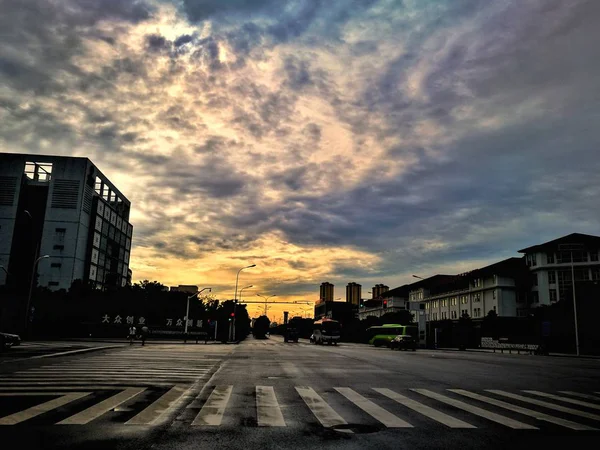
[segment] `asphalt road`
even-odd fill
[[[596,447],[600,439],[600,420],[600,360],[465,352],[428,351],[401,352],[352,344],[334,347],[286,343],[275,335],[267,340],[248,339],[239,345],[167,344],[152,343],[38,358],[3,359],[0,368],[0,439],[4,442],[17,442],[24,448],[214,449],[323,448],[363,449],[444,448],[539,448],[562,445]]]

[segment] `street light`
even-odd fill
[[[232,340],[235,341],[235,331],[236,319],[235,312],[237,304],[237,292],[239,276],[240,272],[245,269],[250,268],[256,267],[256,263],[248,266],[240,268],[237,273],[236,278],[235,292],[234,301],[234,312],[233,323],[232,336]]]
[[[253,287],[253,285],[249,285],[247,286],[243,287],[245,288],[240,289],[240,304],[242,301],[242,293],[244,289],[251,288]]]
[[[272,295],[267,297],[259,294],[256,295],[264,299],[265,299],[265,317],[267,314],[267,303],[268,299],[269,299],[276,296],[277,295]]]
[[[574,268],[573,251],[582,251],[584,247],[583,244],[559,244],[559,251],[568,251],[570,254],[572,286],[573,301],[574,315],[574,323],[576,354],[578,357],[580,354],[578,324],[576,298],[575,275]]]
[[[25,332],[28,329],[29,313],[30,306],[35,275],[36,267],[39,261],[43,259],[50,258],[50,255],[44,255],[39,257],[34,261],[31,274],[31,280],[29,292],[28,296],[27,305],[25,316]]]
[[[188,330],[189,310],[189,302],[191,298],[196,297],[205,290],[209,290],[210,293],[212,290],[209,286],[208,288],[204,288],[201,290],[187,297],[186,313],[185,318],[184,334],[188,335],[187,334]]]

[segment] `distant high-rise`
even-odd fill
[[[372,289],[372,298],[375,299],[379,297],[384,293],[388,291],[389,291],[389,287],[383,284],[376,284]]]
[[[321,284],[320,289],[320,297],[319,297],[321,301],[333,301],[334,295],[334,285],[328,282],[325,282]]]
[[[349,282],[346,288],[346,302],[357,306],[360,304],[361,296],[361,285],[354,282]]]

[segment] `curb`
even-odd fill
[[[1,363],[8,363],[21,361],[38,359],[56,357],[76,354],[109,349],[126,347],[126,345],[111,345],[109,346],[104,346],[92,347],[81,349],[73,350],[62,352],[54,353],[39,355],[28,357],[1,361]]]

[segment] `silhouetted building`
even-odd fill
[[[0,265],[6,267],[10,276],[0,270],[0,284],[7,284],[17,292],[28,292],[34,261],[40,256],[49,255],[37,263],[37,285],[53,290],[69,288],[74,280],[79,279],[90,282],[95,288],[102,289],[112,286],[125,286],[127,282],[132,233],[132,227],[129,222],[130,202],[100,171],[88,158],[21,154],[0,154]]]
[[[346,302],[353,305],[357,307],[360,303],[361,297],[361,285],[354,282],[350,282],[346,287]]]
[[[315,304],[315,314],[314,319],[317,320],[327,318],[339,321],[343,323],[350,320],[355,317],[355,309],[353,305],[347,302],[327,301],[322,301]]]
[[[532,285],[530,302],[532,307],[543,305],[549,305],[563,299],[572,299],[573,283],[572,284],[573,272],[575,277],[575,283],[589,281],[600,281],[600,263],[599,259],[600,237],[596,236],[577,233],[572,234],[541,244],[519,250],[524,256],[525,262],[531,273],[531,281]]]
[[[389,287],[383,284],[376,284],[372,289],[372,299],[376,299],[383,296],[381,295],[388,291],[389,291]]]
[[[319,299],[322,301],[333,301],[334,297],[334,285],[328,282],[325,282],[320,284],[320,294]]]

